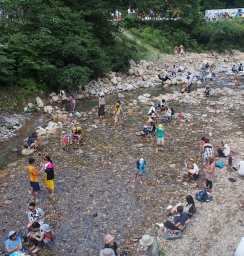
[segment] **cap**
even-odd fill
[[[8,236],[10,237],[14,235],[16,232],[17,231],[12,230],[10,231]]]

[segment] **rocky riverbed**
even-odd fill
[[[129,250],[132,255],[139,256],[138,239],[146,232],[159,240],[164,252],[170,255],[232,255],[243,233],[244,226],[242,217],[244,208],[242,180],[236,172],[228,172],[226,168],[216,170],[213,192],[213,201],[207,204],[196,203],[198,210],[187,227],[181,239],[173,241],[164,241],[155,223],[166,220],[167,207],[183,201],[188,194],[194,196],[198,189],[193,189],[191,182],[178,183],[176,179],[186,160],[191,156],[202,169],[202,158],[199,152],[199,141],[202,136],[208,136],[216,148],[221,140],[228,141],[235,154],[233,159],[234,165],[244,157],[243,144],[243,99],[244,91],[225,87],[211,90],[212,97],[204,98],[202,88],[183,96],[176,92],[157,97],[148,94],[123,102],[126,130],[119,127],[114,131],[110,130],[113,123],[111,113],[115,105],[107,105],[107,114],[104,119],[98,119],[96,107],[86,112],[81,112],[78,120],[84,132],[82,145],[69,145],[69,152],[63,152],[60,142],[61,132],[70,131],[73,126],[69,121],[69,113],[54,105],[49,113],[43,113],[41,117],[44,121],[39,138],[43,146],[41,153],[33,153],[37,164],[42,160],[41,154],[50,156],[54,160],[55,170],[55,199],[49,198],[41,177],[41,195],[44,200],[37,205],[47,213],[46,222],[50,223],[56,235],[56,244],[54,248],[42,250],[38,255],[73,255],[96,256],[103,245],[103,236],[107,233],[114,234],[122,250]],[[0,172],[0,217],[3,223],[0,232],[1,241],[10,230],[24,231],[27,223],[27,207],[30,202],[28,175],[26,169],[29,156],[24,156]],[[175,111],[175,118],[165,123],[166,137],[165,152],[156,153],[156,138],[152,137],[149,142],[136,134],[147,122],[148,103],[157,101],[163,97],[166,98],[169,104]],[[133,182],[134,164],[141,156],[147,160],[147,170],[144,175],[143,184]],[[200,189],[204,186],[205,176],[201,170]],[[188,118],[182,120],[177,117],[180,111]],[[236,183],[230,183],[229,177],[236,178]],[[52,129],[45,129],[51,126],[48,122],[52,123]]]

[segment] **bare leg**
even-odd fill
[[[142,174],[140,174],[140,182],[142,185]]]
[[[37,203],[38,202],[39,196],[39,192],[37,191],[35,192],[34,192],[36,197],[35,199]]]
[[[136,182],[139,171],[137,170],[135,174],[135,177],[133,182]]]

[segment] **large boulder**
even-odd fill
[[[38,127],[38,129],[36,131],[39,136],[45,135],[47,132],[44,128],[40,127]]]
[[[36,101],[38,108],[43,108],[44,107],[44,103],[42,99],[40,97],[36,97]]]
[[[45,128],[46,130],[47,131],[53,131],[57,129],[58,129],[59,125],[56,123],[51,121],[47,124],[49,125]]]
[[[23,149],[21,153],[23,153],[21,154],[27,156],[32,154],[34,151],[34,149]]]

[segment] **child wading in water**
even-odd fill
[[[132,182],[136,182],[138,174],[140,175],[140,182],[142,185],[142,174],[143,172],[146,168],[146,161],[142,158],[136,162],[136,164],[135,168],[137,169],[135,175],[134,181]]]

